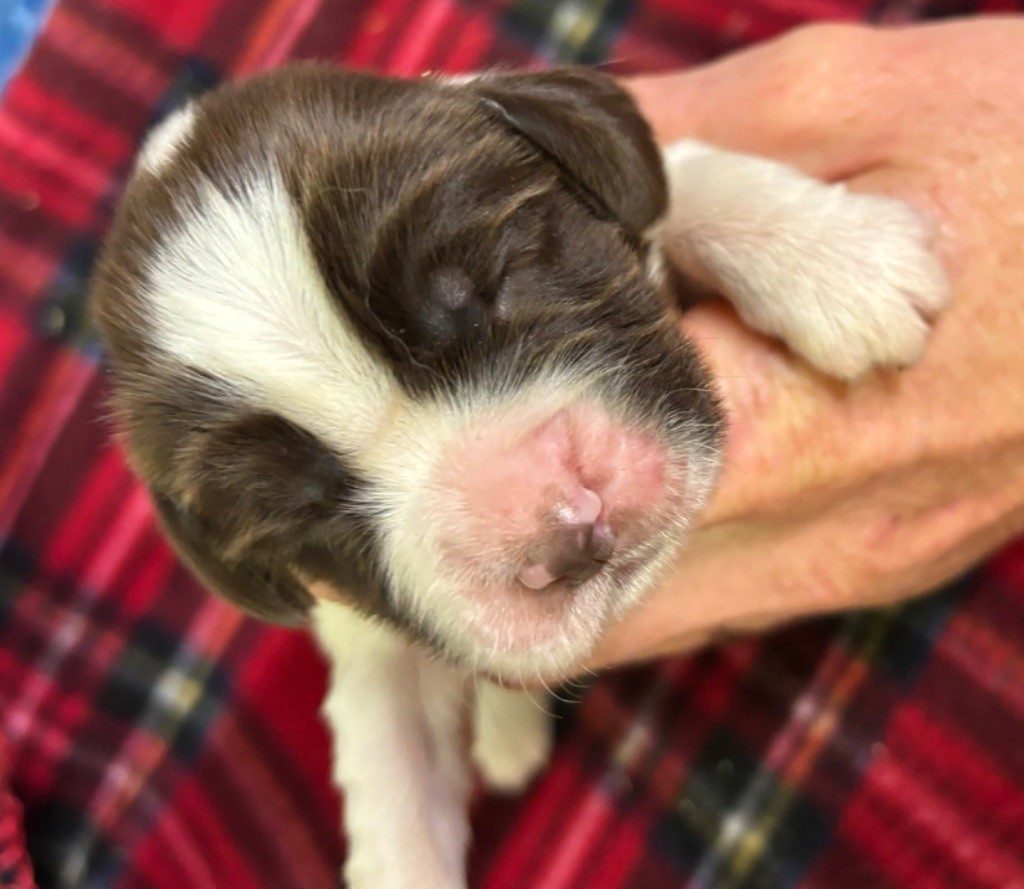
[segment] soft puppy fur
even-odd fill
[[[353,887],[462,887],[469,778],[463,728],[475,703],[475,760],[493,786],[518,788],[544,763],[549,729],[536,697],[469,680],[481,671],[512,683],[570,670],[584,659],[608,624],[636,605],[669,568],[713,488],[726,427],[712,384],[693,344],[678,336],[672,269],[706,289],[725,291],[744,319],[835,376],[852,378],[876,365],[905,365],[915,360],[949,291],[917,214],[898,202],[819,183],[779,165],[685,140],[661,152],[631,99],[608,77],[581,69],[404,81],[304,64],[223,88],[175,113],[149,136],[130,180],[95,277],[94,308],[109,348],[116,407],[128,454],[177,550],[209,587],[264,620],[300,624],[311,618],[333,670],[325,713],[335,732],[336,776],[345,792],[350,854],[345,876]]]

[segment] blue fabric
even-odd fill
[[[0,0],[0,94],[3,93],[10,79],[27,53],[32,41],[53,5],[55,0]]]

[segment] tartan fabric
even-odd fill
[[[19,811],[39,886],[133,889],[320,889],[334,885],[341,857],[338,799],[330,788],[327,736],[316,715],[325,673],[308,637],[258,625],[205,594],[178,566],[155,529],[151,508],[108,437],[101,356],[83,318],[83,299],[91,263],[136,146],[146,129],[184,98],[218,82],[300,57],[320,57],[397,73],[580,61],[632,72],[688,65],[816,18],[898,20],[1020,8],[1009,2],[818,0],[320,0],[61,0],[50,14],[0,103],[0,733],[6,753],[0,759],[0,886],[28,887]],[[822,621],[650,667],[610,674],[560,711],[559,741],[551,766],[522,799],[482,799],[474,814],[473,885],[493,889],[660,889],[664,887],[819,887],[823,889],[1024,888],[1024,543],[1018,543],[945,590],[903,608]]]
[[[9,783],[9,760],[6,747],[0,738],[0,886],[9,887],[13,889],[31,889],[34,885],[31,863],[28,858],[23,831],[21,807],[19,802],[12,792]]]

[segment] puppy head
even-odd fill
[[[133,466],[151,490],[164,526],[182,555],[208,584],[261,618],[299,623],[313,602],[307,586],[317,580],[343,591],[356,606],[398,625],[450,657],[512,679],[567,669],[587,653],[608,622],[637,600],[670,563],[714,476],[722,418],[695,352],[675,331],[673,306],[649,275],[645,233],[666,209],[664,174],[648,128],[626,95],[603,75],[571,69],[531,75],[487,75],[465,83],[390,80],[302,65],[220,90],[167,120],[148,140],[122,202],[96,276],[93,305],[109,346],[117,404]]]

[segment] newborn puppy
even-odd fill
[[[914,362],[949,291],[918,217],[901,203],[815,182],[774,163],[683,141],[661,152],[628,96],[606,76],[583,70],[400,81],[307,64],[223,88],[174,114],[149,136],[125,194],[95,279],[95,310],[109,347],[116,403],[132,465],[150,490],[163,526],[181,555],[210,587],[260,618],[294,625],[310,620],[331,663],[331,689],[323,711],[334,732],[336,777],[344,791],[350,852],[345,874],[354,889],[451,888],[466,884],[469,708],[475,706],[475,760],[492,786],[520,788],[546,760],[550,727],[537,700],[475,679],[481,673],[515,683],[570,670],[584,659],[606,626],[636,604],[667,571],[714,485],[725,427],[713,386],[692,344],[680,338],[668,268],[729,297],[749,324],[779,338],[823,371],[849,379],[874,366]],[[312,597],[310,588],[339,591],[337,601]]]

